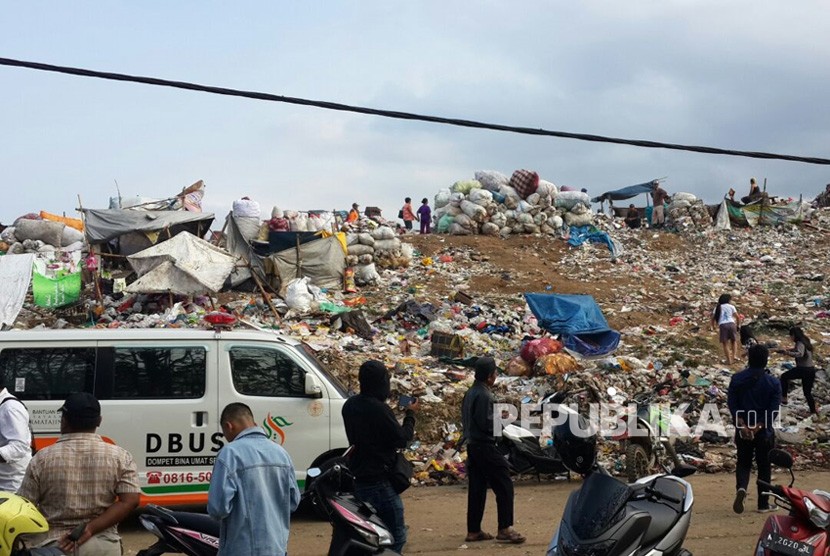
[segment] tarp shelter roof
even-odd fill
[[[191,223],[200,223],[200,227],[203,232],[207,232],[214,219],[213,213],[198,213],[185,211],[130,210],[114,209],[83,209],[84,215],[85,232],[88,241],[94,244],[105,243],[122,235],[132,232],[156,232]]]
[[[610,200],[612,201],[629,199],[641,194],[653,192],[655,180],[652,181],[615,190],[606,192],[599,196],[595,197],[591,200],[594,203],[602,202],[606,200]]]
[[[530,309],[536,317],[540,327],[554,334],[559,334],[566,347],[584,355],[604,355],[616,349],[619,345],[620,333],[610,328],[600,308],[591,295],[526,293],[525,298]]]
[[[219,291],[236,265],[236,259],[223,250],[185,231],[168,240],[128,257],[128,261],[139,276],[138,280],[128,286],[127,292],[154,293],[172,292],[177,294],[188,295]]]
[[[346,256],[339,239],[335,235],[302,244],[270,255],[267,260],[273,266],[283,285],[287,284],[295,278],[308,277],[311,283],[321,288],[342,289],[346,264],[345,260]]]

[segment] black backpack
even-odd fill
[[[31,416],[29,420],[30,439],[31,438],[30,442],[31,452],[33,456],[37,451],[35,444],[35,438],[31,422]],[[0,407],[8,401],[13,400],[18,402],[25,408],[28,414],[28,409],[24,403],[16,397],[12,396],[8,396],[0,402]]]

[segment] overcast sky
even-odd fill
[[[830,12],[825,1],[741,1],[443,2],[6,2],[0,18],[0,57],[149,76],[380,108],[573,132],[830,158],[830,55]],[[234,199],[246,194],[260,202],[265,213],[273,205],[301,210],[376,205],[393,219],[405,195],[420,200],[482,169],[532,169],[554,184],[587,187],[591,195],[665,176],[668,192],[688,191],[714,203],[732,186],[743,196],[753,175],[774,195],[815,197],[830,180],[830,167],[629,147],[411,122],[0,66],[0,222],[8,224],[21,214],[42,210],[73,215],[79,194],[85,207],[105,208],[118,180],[122,196],[169,197],[200,178],[207,184],[204,208],[224,217]]]

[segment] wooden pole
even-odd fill
[[[277,321],[280,322],[281,320],[270,298],[270,296],[265,290],[264,286],[249,261],[247,266],[251,273],[251,274],[261,293],[265,302],[267,303]]]

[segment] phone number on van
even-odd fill
[[[191,483],[209,483],[213,473],[209,472],[190,472],[164,473],[154,472],[148,473],[148,484],[168,484]]]

